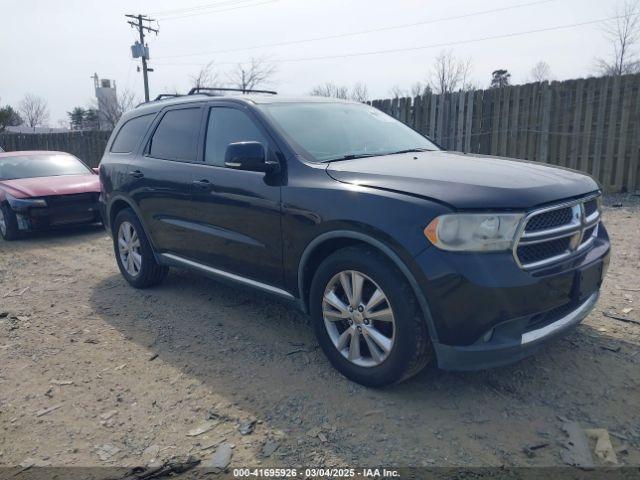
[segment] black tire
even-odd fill
[[[0,205],[5,222],[5,228],[3,232],[0,227],[0,235],[3,239],[7,241],[11,241],[17,239],[20,233],[18,228],[17,219],[15,214],[8,205],[4,204]]]
[[[310,308],[315,332],[321,347],[333,366],[346,377],[357,383],[371,387],[379,387],[405,380],[421,371],[433,357],[432,349],[425,320],[414,294],[404,275],[383,255],[374,249],[358,246],[341,249],[330,256],[319,266],[314,276],[310,291]],[[382,289],[387,298],[392,309],[395,322],[395,340],[388,356],[378,365],[369,367],[356,365],[343,356],[333,343],[324,323],[322,304],[326,287],[334,276],[344,270],[353,270],[365,274]]]
[[[112,232],[114,248],[114,252],[120,272],[130,285],[136,288],[147,288],[161,283],[168,273],[168,267],[159,265],[156,261],[153,251],[140,222],[133,210],[127,208],[120,211],[117,215],[113,223],[113,228]],[[136,275],[131,275],[122,263],[118,245],[118,234],[121,224],[126,221],[130,223],[134,228],[140,242],[141,265],[139,270]]]

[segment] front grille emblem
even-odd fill
[[[580,224],[580,230],[576,234],[571,237],[569,250],[573,251],[577,250],[581,242],[584,233],[585,227],[585,221],[584,208],[583,203],[579,203],[572,207],[572,213],[574,220]]]

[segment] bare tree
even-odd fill
[[[398,85],[393,85],[389,90],[389,94],[390,94],[392,98],[397,98],[408,97],[409,95],[407,91],[402,88]]]
[[[444,94],[453,92],[457,90],[468,90],[473,88],[469,82],[469,78],[471,71],[471,59],[457,59],[451,50],[447,51],[442,51],[436,58],[432,70],[430,78],[430,85],[433,91],[437,94]]]
[[[98,114],[99,129],[113,129],[116,125],[122,115],[127,111],[133,108],[138,102],[138,100],[134,93],[125,89],[117,94],[114,98],[99,103],[95,100],[93,110],[97,110]]]
[[[392,86],[389,90],[389,94],[392,98],[396,98],[415,97],[424,95],[432,91],[431,86],[427,83],[417,81],[411,85],[408,89],[403,88],[398,85]]]
[[[190,77],[192,87],[198,88],[207,87],[214,87],[218,86],[218,74],[213,69],[213,60],[200,69],[198,73]]]
[[[341,86],[334,84],[328,81],[327,83],[313,87],[309,93],[310,95],[343,99],[349,99],[349,88],[345,86]]]
[[[640,72],[640,58],[638,52],[638,45],[640,41],[640,3],[636,0],[625,0],[615,8],[615,17],[604,23],[603,28],[606,37],[611,43],[612,50],[610,58],[596,58],[596,66],[602,75],[622,75]]]
[[[368,88],[364,83],[360,82],[355,83],[350,89],[348,86],[334,84],[330,82],[325,83],[314,87],[310,90],[309,95],[342,99],[347,100],[347,99],[359,102],[367,102],[369,98]]]
[[[411,87],[410,91],[412,97],[422,96],[431,92],[431,87],[426,83],[424,83],[419,81],[414,83]]]
[[[550,67],[545,61],[539,61],[531,70],[530,75],[531,81],[536,82],[542,82],[551,80],[552,76]]]
[[[47,124],[49,120],[49,112],[46,100],[36,95],[31,94],[27,94],[19,104],[18,106],[18,110],[26,125],[30,127],[43,126]]]
[[[364,103],[369,100],[369,95],[367,86],[363,82],[358,82],[353,85],[349,94],[350,99],[359,102]]]
[[[277,70],[276,66],[270,63],[264,58],[252,58],[248,65],[238,64],[228,75],[229,82],[235,87],[244,91],[266,86],[270,83]]]

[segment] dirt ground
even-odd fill
[[[0,243],[0,465],[125,466],[143,465],[176,456],[191,455],[208,463],[215,453],[231,447],[231,467],[260,466],[409,466],[562,465],[565,437],[561,427],[566,420],[578,421],[583,428],[607,428],[621,465],[640,465],[640,325],[604,317],[603,312],[640,321],[640,198],[632,196],[608,197],[604,217],[614,245],[611,264],[597,309],[573,332],[533,357],[508,367],[475,373],[452,373],[428,369],[407,383],[376,391],[351,383],[334,371],[317,347],[307,318],[268,298],[182,271],[172,271],[162,286],[141,292],[128,286],[117,270],[109,237],[96,227],[38,235],[15,242]]]

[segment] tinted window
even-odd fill
[[[169,160],[192,161],[196,160],[196,153],[197,139],[200,126],[201,111],[199,107],[187,109],[169,110],[163,117],[153,135],[150,146],[150,156]]]
[[[134,118],[126,122],[120,129],[111,147],[111,152],[118,153],[131,153],[137,146],[146,132],[155,115],[146,115]]]
[[[384,155],[403,150],[412,149],[439,150],[437,146],[415,131],[388,115],[373,107],[361,104],[341,103],[276,103],[260,106],[289,137],[307,152],[315,161],[326,161],[339,159],[349,155]]]
[[[91,173],[88,167],[75,157],[68,154],[33,154],[31,155],[20,155],[4,157],[0,158],[0,180],[5,180],[27,178],[70,175],[86,175]]]
[[[230,143],[245,141],[258,141],[267,149],[267,143],[264,137],[258,128],[250,118],[242,111],[230,108],[221,108],[211,108],[208,122],[205,153],[205,162],[214,165],[224,166],[224,160],[226,149]]]

